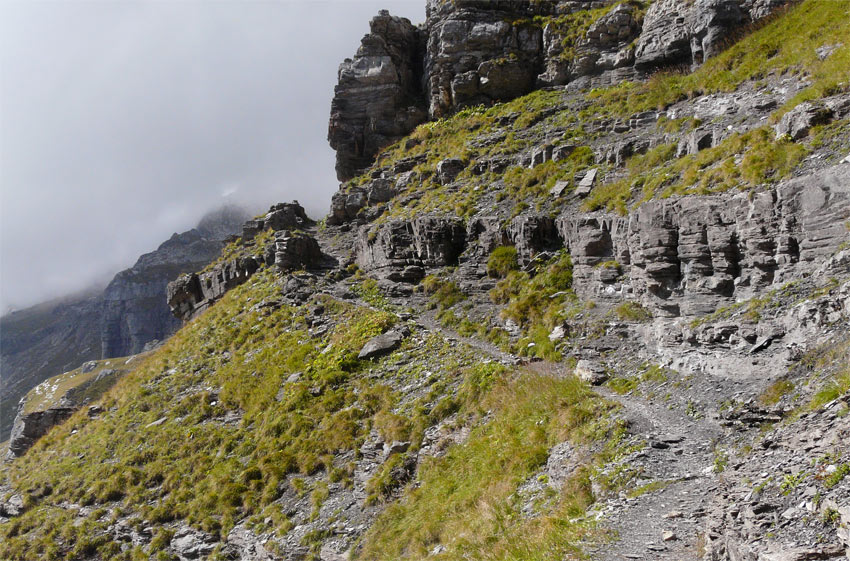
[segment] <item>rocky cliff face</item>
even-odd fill
[[[352,178],[369,165],[379,150],[402,137],[426,120],[449,116],[460,108],[509,100],[543,86],[560,86],[573,82],[577,87],[643,78],[649,73],[666,67],[697,66],[732,42],[731,37],[741,29],[764,18],[788,0],[719,0],[638,2],[607,0],[577,0],[540,2],[463,0],[451,2],[428,0],[426,23],[420,29],[385,12],[374,18],[357,54],[341,65],[329,122],[329,141],[337,153],[337,176],[342,182]]]
[[[156,340],[164,340],[179,327],[165,305],[165,288],[170,281],[185,272],[202,267],[217,257],[224,245],[220,240],[206,239],[196,229],[182,234],[176,234],[153,252],[142,256],[133,267],[117,274],[104,292],[104,314],[101,332],[103,357],[124,356],[140,352],[147,343]]]
[[[136,354],[142,351],[148,342],[167,339],[180,325],[170,313],[166,301],[166,286],[181,274],[202,268],[219,255],[225,238],[240,231],[243,223],[248,217],[244,210],[234,207],[225,207],[203,218],[197,228],[181,234],[175,234],[155,251],[141,256],[133,267],[117,274],[104,291],[104,308],[101,332],[102,356],[106,358]]]
[[[0,439],[6,440],[10,432],[19,401],[35,386],[57,373],[71,370],[82,362],[100,358],[100,328],[102,320],[103,299],[101,290],[93,290],[83,294],[54,301],[11,313],[0,319],[0,371]]]
[[[407,19],[390,16],[388,12],[383,11],[370,22],[370,32],[361,40],[361,45],[353,59],[348,59],[339,66],[339,82],[335,89],[331,112],[328,137],[332,147],[338,152],[336,169],[339,180],[345,180],[370,163],[379,149],[402,137],[426,119],[419,82],[421,77],[422,39],[421,30],[411,24]]]

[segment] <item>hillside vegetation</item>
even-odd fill
[[[566,559],[769,560],[839,559],[846,555],[850,525],[850,414],[848,359],[850,304],[850,192],[847,188],[849,118],[820,122],[795,138],[772,128],[806,102],[850,104],[850,3],[805,0],[773,14],[693,72],[674,71],[594,89],[548,88],[491,107],[473,106],[423,125],[379,153],[374,164],[340,188],[358,203],[346,222],[306,223],[298,236],[321,248],[324,260],[297,261],[308,271],[263,262],[158,349],[126,363],[127,373],[98,400],[98,415],[79,410],[0,471],[0,559],[91,560],[469,560],[558,561]],[[257,250],[285,249],[288,238],[268,228],[247,245],[235,241],[205,270],[209,275]],[[771,101],[757,113],[722,109],[732,97],[750,104]],[[711,144],[692,149],[689,137],[710,130]],[[460,161],[456,177],[440,177],[445,160]],[[393,186],[391,197],[374,193],[382,181]],[[575,37],[568,37],[563,56],[572,61]],[[565,18],[585,31],[594,19]]]

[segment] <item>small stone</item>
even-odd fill
[[[569,181],[557,181],[550,191],[550,195],[556,198],[561,196],[564,192],[569,186]]]
[[[145,426],[147,428],[153,427],[161,425],[166,422],[167,418],[168,417],[162,417],[152,422]]]
[[[676,536],[675,532],[668,530],[666,530],[662,532],[662,540],[665,541],[673,541],[678,539],[677,534]]]
[[[587,172],[578,184],[575,192],[577,196],[583,197],[589,195],[595,183],[596,177],[598,172],[598,168],[593,168],[587,171]]]
[[[559,341],[565,338],[566,334],[566,330],[564,325],[558,325],[551,332],[548,337],[551,342]]]
[[[608,379],[608,375],[603,365],[589,360],[581,359],[577,364],[574,372],[580,379],[593,385],[599,385],[603,383]]]

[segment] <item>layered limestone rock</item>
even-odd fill
[[[304,268],[308,268],[320,262],[322,258],[322,253],[317,241],[310,235],[303,232],[292,232],[287,229],[276,233],[275,242],[275,258],[274,263],[280,271],[286,272]]]
[[[370,33],[363,37],[361,45],[353,59],[348,59],[340,65],[332,104],[328,138],[331,145],[337,151],[336,170],[338,178],[343,181],[353,177],[357,171],[370,164],[378,150],[405,135],[426,118],[420,85],[422,57],[422,32],[406,19],[390,16],[387,11],[381,11],[370,23]]]
[[[289,271],[314,265],[321,261],[322,253],[315,238],[299,230],[314,224],[297,201],[273,205],[264,216],[247,221],[242,227],[241,254],[216,264],[207,270],[183,274],[167,285],[166,300],[175,321],[187,321],[204,311],[228,291],[242,284],[263,266],[277,265],[280,270]],[[276,232],[275,239],[266,246],[259,246],[253,241],[259,234],[268,229]]]
[[[423,215],[411,220],[391,220],[371,232],[367,226],[360,230],[356,243],[356,261],[359,266],[377,275],[391,280],[413,282],[423,278],[425,267],[440,267],[456,265],[459,257],[465,247],[466,230],[462,220],[456,217],[433,215]]]
[[[172,282],[168,283],[166,297],[170,309],[175,318],[185,321],[202,312],[219,299],[229,290],[242,284],[250,278],[261,266],[261,261],[256,257],[240,257],[216,264],[211,270],[198,273],[191,273],[182,275]]]
[[[437,118],[451,114],[455,108],[512,99],[532,90],[543,63],[543,31],[539,26],[510,23],[511,21],[555,13],[553,3],[463,1],[459,2],[443,2],[432,0],[426,5],[428,38],[423,80],[428,98],[430,117]]]
[[[516,246],[521,266],[529,264],[537,256],[565,248],[574,260],[574,288],[583,298],[637,299],[660,315],[693,316],[709,313],[723,305],[754,296],[772,285],[784,283],[810,271],[849,239],[845,223],[850,217],[850,165],[841,164],[784,182],[772,189],[757,194],[735,193],[707,196],[686,196],[647,202],[627,216],[607,212],[565,213],[554,219],[547,215],[525,214],[516,217],[505,227],[497,219],[477,218],[466,229],[460,218],[426,215],[410,220],[393,220],[371,229],[365,225],[359,232],[355,257],[360,267],[381,278],[411,282],[419,280],[428,268],[456,265],[461,259],[476,262],[482,276],[487,256],[496,246],[508,244]]]
[[[850,216],[850,166],[839,165],[782,183],[777,188],[751,196],[746,194],[688,197],[647,203],[626,218],[599,212],[578,217],[564,216],[558,220],[558,229],[566,247],[573,257],[576,290],[588,298],[634,296],[661,313],[672,315],[701,315],[732,301],[750,297],[773,284],[784,283],[813,268],[813,264],[827,257],[849,237],[844,223]],[[614,261],[623,273],[612,279],[600,265]]]

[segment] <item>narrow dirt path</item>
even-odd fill
[[[647,441],[647,447],[627,458],[628,467],[638,475],[619,496],[600,500],[593,510],[601,525],[611,531],[614,538],[611,542],[586,548],[591,558],[606,561],[629,559],[696,561],[701,558],[701,530],[707,506],[718,483],[714,467],[717,456],[716,447],[726,436],[716,414],[722,401],[733,395],[741,381],[733,383],[702,372],[680,372],[683,381],[700,375],[696,383],[681,384],[681,380],[672,380],[659,385],[677,384],[672,401],[650,396],[643,389],[620,395],[604,385],[592,388],[600,396],[621,406],[617,415],[627,421],[630,433]],[[421,327],[479,350],[483,356],[510,364],[521,364],[522,359],[476,337],[464,336],[438,322],[433,311],[424,311],[414,318]],[[549,375],[563,375],[566,369],[562,363],[536,361],[525,363],[530,370]],[[701,403],[700,409],[690,409],[690,403]]]

